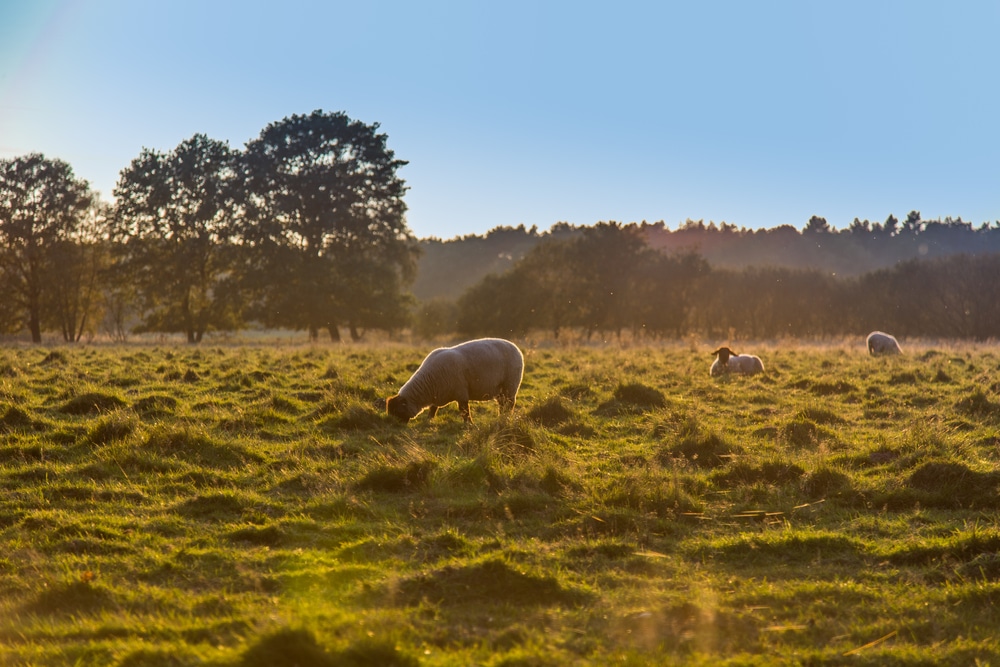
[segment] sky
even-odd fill
[[[754,228],[805,225],[814,214],[843,230],[856,218],[878,221],[920,210],[923,219],[958,218],[977,224],[1000,220],[1000,3],[994,0],[674,1],[507,0],[503,2],[415,0],[6,0],[0,4],[0,160],[36,152],[63,160],[109,202],[120,172],[145,148],[167,152],[199,132],[241,149],[270,123],[319,109],[379,125],[396,157],[409,163],[398,172],[407,184],[407,224],[416,237],[447,239],[520,224],[545,231],[558,221],[587,226],[602,221],[663,221],[672,229],[689,219]]]

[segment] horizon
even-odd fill
[[[993,82],[993,36],[1000,25],[1000,5],[983,0],[949,3],[894,1],[813,6],[783,0],[760,7],[730,1],[708,7],[656,2],[508,4],[501,8],[437,2],[416,6],[392,0],[359,6],[292,0],[276,12],[263,2],[175,2],[167,6],[138,5],[124,0],[44,0],[0,9],[0,160],[35,152],[68,162],[107,201],[119,174],[144,147],[167,152],[198,132],[241,149],[272,121],[322,108],[380,127],[396,157],[409,163],[399,171],[407,186],[407,225],[416,238],[452,239],[505,227],[589,226],[603,221],[662,221],[672,229],[697,219],[749,229],[805,226],[814,214],[841,231],[856,218],[877,221],[919,210],[924,220],[959,218],[976,226],[999,221],[1000,135],[992,114],[1000,97]]]

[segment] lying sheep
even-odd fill
[[[868,351],[871,356],[893,355],[902,354],[901,349],[895,337],[889,334],[879,331],[874,331],[868,335],[866,340]]]
[[[717,376],[727,373],[735,373],[751,375],[764,372],[764,365],[758,356],[746,354],[737,354],[727,347],[721,347],[711,353],[717,357],[710,368],[710,376]]]
[[[429,418],[433,418],[440,407],[456,401],[465,421],[472,423],[469,401],[497,400],[502,411],[512,412],[523,373],[523,355],[516,345],[506,340],[486,338],[466,342],[452,347],[435,349],[426,356],[419,367],[396,395],[386,400],[387,413],[406,423],[425,408],[429,408]]]

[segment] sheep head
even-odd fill
[[[405,398],[396,394],[386,400],[386,410],[388,414],[394,417],[401,422],[405,424],[415,415],[412,411]]]
[[[724,366],[728,363],[729,358],[732,356],[738,356],[737,353],[733,352],[730,348],[726,347],[721,347],[711,353],[714,356],[718,356],[720,364]]]

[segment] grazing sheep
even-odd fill
[[[746,354],[737,354],[727,347],[721,347],[711,353],[717,357],[710,368],[710,376],[717,376],[727,373],[735,373],[751,375],[764,372],[764,365],[758,356]]]
[[[902,353],[898,342],[894,336],[880,331],[874,331],[868,335],[866,340],[868,351],[871,356],[894,355]]]
[[[396,395],[386,400],[387,413],[406,423],[425,408],[429,408],[429,418],[433,418],[440,407],[456,401],[465,421],[472,423],[469,401],[497,400],[502,411],[512,412],[523,373],[523,355],[516,345],[504,339],[486,338],[466,342],[452,347],[435,349],[426,356],[419,367]]]

